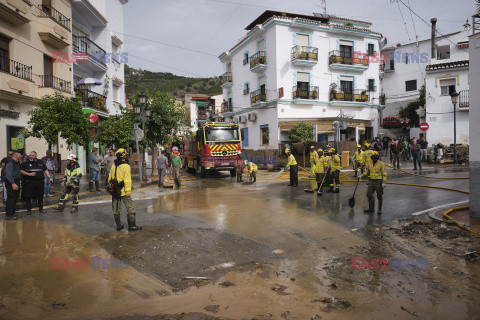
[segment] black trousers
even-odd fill
[[[6,210],[6,217],[13,217],[15,214],[15,207],[19,197],[20,191],[20,189],[16,190],[17,191],[13,190],[12,185],[7,180],[6,184],[5,182],[7,195]],[[20,187],[20,181],[15,182],[18,187]]]
[[[37,179],[35,180],[27,180],[24,187],[23,191],[25,198],[27,210],[31,210],[32,206],[31,202],[32,198],[37,200],[39,210],[43,209],[44,182],[44,179]]]
[[[290,185],[293,185],[298,186],[298,165],[294,165],[290,166]]]

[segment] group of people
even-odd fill
[[[174,185],[175,189],[181,189],[181,176],[180,171],[182,168],[182,162],[179,151],[178,147],[172,147],[172,157],[170,162],[166,155],[165,155],[160,152],[159,156],[156,158],[155,163],[157,167],[158,171],[159,178],[158,183],[158,187],[164,187],[164,183],[165,177],[167,174],[169,166],[173,174]]]
[[[384,150],[384,156],[390,156],[390,162],[395,168],[400,169],[400,160],[408,161],[412,158],[414,166],[414,171],[418,169],[422,170],[422,161],[428,161],[428,152],[427,154],[428,147],[428,143],[426,139],[422,136],[417,140],[416,138],[410,139],[407,137],[398,137],[391,139],[387,136],[383,137]]]
[[[239,161],[236,168],[236,174],[237,182],[243,182],[243,174],[245,173],[248,178],[250,181],[248,182],[254,183],[256,182],[258,167],[254,162],[247,160],[243,160],[245,161]],[[241,155],[241,151],[239,151],[239,155]]]

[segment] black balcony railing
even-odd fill
[[[297,45],[292,48],[292,60],[299,60],[314,61],[318,61],[318,48],[313,47],[299,46]]]
[[[336,92],[338,91],[331,92],[330,96],[330,100],[333,101],[346,101],[361,102],[365,102],[369,100],[369,92],[366,90],[357,89],[349,92]]]
[[[368,57],[353,57],[349,55],[344,52],[338,50],[334,50],[329,53],[329,64],[335,64],[356,65],[367,66],[369,65],[369,61]]]
[[[313,86],[303,87],[293,86],[293,98],[296,99],[306,99],[317,100],[318,98],[318,93],[319,89],[318,86]]]
[[[76,98],[80,100],[83,103],[84,107],[90,107],[98,110],[107,111],[106,106],[106,97],[102,95],[92,91],[85,88],[75,88],[75,94]]]
[[[41,80],[41,87],[47,87],[51,88],[67,93],[71,93],[72,88],[71,87],[71,82],[69,81],[63,80],[52,75],[42,75],[40,76]]]
[[[377,90],[377,86],[373,85],[374,86],[368,86],[367,91],[372,92],[378,91]]]
[[[17,77],[27,80],[32,81],[32,67],[17,62],[13,60],[7,58],[3,56],[0,56],[0,71],[3,72],[8,73]]]
[[[228,83],[232,83],[233,79],[232,74],[231,72],[227,72],[225,73],[221,76],[220,77],[221,83],[222,85]]]
[[[259,89],[259,90],[254,91],[250,93],[251,104],[253,104],[259,101],[266,101],[266,94],[265,90],[263,90]]]
[[[250,67],[251,69],[259,65],[266,65],[267,61],[266,58],[266,52],[264,51],[260,51],[255,54],[251,56],[250,57]]]
[[[39,5],[40,13],[39,17],[48,17],[50,18],[66,29],[70,31],[70,19],[65,16],[51,6],[43,5]]]
[[[105,64],[105,59],[106,51],[99,46],[94,42],[87,37],[79,37],[74,35],[72,36],[73,44],[73,52],[78,53],[85,53],[102,63]]]
[[[463,90],[459,92],[459,107],[462,108],[468,108],[469,106],[469,90]]]

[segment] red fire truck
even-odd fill
[[[239,154],[241,147],[241,137],[239,125],[230,123],[205,123],[194,133],[193,138],[184,138],[184,161],[187,171],[196,171],[200,176],[205,177],[208,171],[230,171],[231,176],[235,176],[237,163],[242,160]]]

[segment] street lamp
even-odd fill
[[[140,92],[139,97],[140,103],[134,105],[134,111],[140,118],[142,122],[142,130],[144,131],[144,135],[146,134],[145,129],[145,122],[151,115],[151,111],[150,107],[146,104],[146,97],[144,92]],[[146,162],[145,155],[143,156],[142,167],[140,175],[142,179],[143,180],[149,180],[147,179],[146,168]]]
[[[456,138],[456,106],[458,102],[459,93],[458,93],[455,91],[450,94],[453,106],[454,106],[453,110],[454,118],[454,164],[457,164],[457,157]]]

